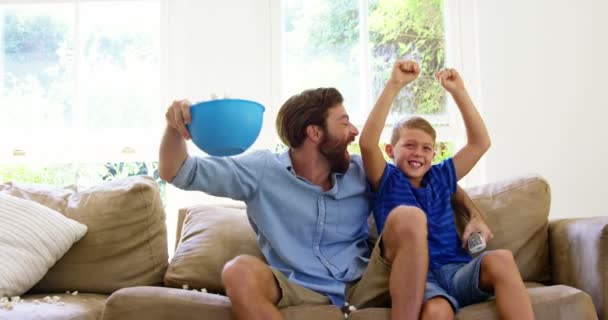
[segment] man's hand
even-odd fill
[[[479,231],[487,244],[493,238],[493,234],[484,220],[479,214],[475,214],[477,215],[472,216],[466,226],[464,231],[462,235],[462,247],[466,249],[468,239],[471,234]]]
[[[464,83],[458,72],[455,69],[447,68],[442,70],[441,70],[435,74],[435,78],[441,85],[444,89],[452,94],[457,91],[464,90],[465,88]]]
[[[418,65],[415,61],[403,60],[397,60],[394,65],[391,76],[389,82],[394,84],[401,88],[406,85],[410,83],[417,78],[420,72],[420,69]]]
[[[179,132],[185,140],[192,138],[191,137],[188,130],[185,125],[191,123],[190,107],[191,103],[187,100],[175,100],[172,104],[168,109],[165,115],[168,125]]]

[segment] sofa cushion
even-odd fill
[[[546,180],[535,174],[465,189],[484,216],[495,237],[488,244],[488,250],[501,248],[509,250],[513,253],[523,279],[527,281],[546,282],[550,280],[548,229],[548,218],[550,206],[550,188]],[[465,222],[460,214],[455,214],[460,232]]]
[[[180,242],[165,275],[164,282],[166,286],[181,288],[185,285],[199,289],[204,288],[210,292],[224,293],[224,289],[221,279],[221,272],[225,263],[240,254],[248,254],[264,259],[257,245],[254,233],[246,217],[245,210],[232,207],[208,206],[198,206],[187,209],[186,217],[182,229]]]
[[[13,308],[10,310],[0,308],[0,319],[39,320],[62,320],[66,319],[75,320],[95,320],[100,319],[105,302],[108,296],[96,294],[80,294],[76,295],[66,294],[57,294],[59,301],[52,303],[48,303],[44,302],[44,298],[50,295],[42,294],[22,296],[20,302],[12,304]]]
[[[229,299],[224,296],[190,290],[185,290],[172,288],[154,287],[132,287],[119,290],[112,294],[108,300],[104,309],[102,317],[103,320],[126,319],[140,319],[153,320],[178,319],[182,320],[209,319],[214,319],[231,320],[235,319],[232,313]]]
[[[168,262],[168,253],[164,211],[157,184],[151,177],[137,176],[104,183],[89,188],[79,189],[73,186],[65,187],[57,187],[34,185],[24,185],[12,183],[0,184],[0,193],[6,193],[37,202],[82,223],[88,227],[88,233],[77,243],[50,269],[46,275],[31,291],[40,293],[74,291],[94,293],[109,293],[124,287],[142,285],[160,285]]]
[[[556,320],[585,319],[590,320],[597,319],[597,315],[590,296],[584,292],[574,288],[562,285],[554,285],[556,286],[540,287],[528,289],[536,320]],[[457,320],[478,319],[499,319],[496,309],[495,299],[463,308],[459,312],[456,317]]]
[[[21,295],[37,283],[55,263],[59,259],[63,256],[74,243],[83,237],[87,230],[86,226],[74,220],[67,218],[56,211],[35,202],[0,193],[0,246],[0,297]]]
[[[568,286],[558,285],[559,286],[541,287],[533,288],[528,290],[534,310],[536,320],[562,320],[579,319],[598,320],[591,299],[587,294],[577,289]],[[496,309],[496,304],[494,299],[484,302],[465,307],[459,310],[456,316],[455,320],[476,320],[481,319],[488,320],[499,319]],[[353,312],[348,319],[353,320],[390,320],[390,309],[376,308],[370,308]]]

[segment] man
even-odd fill
[[[348,155],[347,147],[358,134],[343,106],[341,94],[335,88],[320,88],[305,91],[288,99],[279,111],[276,122],[278,134],[290,150],[276,155],[268,151],[255,151],[232,157],[189,157],[185,143],[190,137],[185,125],[190,122],[189,101],[175,101],[166,112],[167,125],[160,147],[159,175],[181,189],[195,190],[243,201],[247,204],[247,215],[257,236],[259,246],[270,266],[258,259],[250,256],[239,256],[224,265],[222,277],[237,319],[282,319],[279,308],[304,304],[334,304],[340,306],[346,301],[358,308],[391,306],[393,319],[415,319],[421,303],[428,261],[426,238],[426,220],[417,216],[399,215],[388,221],[371,255],[366,242],[368,235],[367,219],[370,212],[365,174],[360,156]],[[472,215],[466,232],[477,231],[489,234],[488,228],[472,206],[469,197],[460,196],[461,200]],[[392,264],[398,272],[390,272]]]

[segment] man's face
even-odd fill
[[[322,142],[319,145],[319,152],[328,160],[332,172],[341,173],[345,173],[349,166],[350,160],[350,156],[347,150],[347,146],[351,143],[358,134],[357,128],[351,123],[343,105],[339,104],[329,109],[327,123]]]

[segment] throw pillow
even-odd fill
[[[181,240],[164,277],[165,286],[181,288],[184,284],[193,289],[205,289],[210,292],[219,293],[224,293],[224,288],[221,278],[221,274],[224,264],[238,255],[244,254],[252,255],[265,260],[257,245],[255,233],[249,223],[244,209],[239,209],[232,207],[208,206],[196,206],[188,209],[181,234]]]
[[[5,194],[0,193],[0,246],[0,296],[15,296],[22,295],[43,278],[46,273],[70,248],[76,242],[83,237],[87,230],[86,226],[74,220],[67,218],[55,211],[32,201],[25,200]]]

